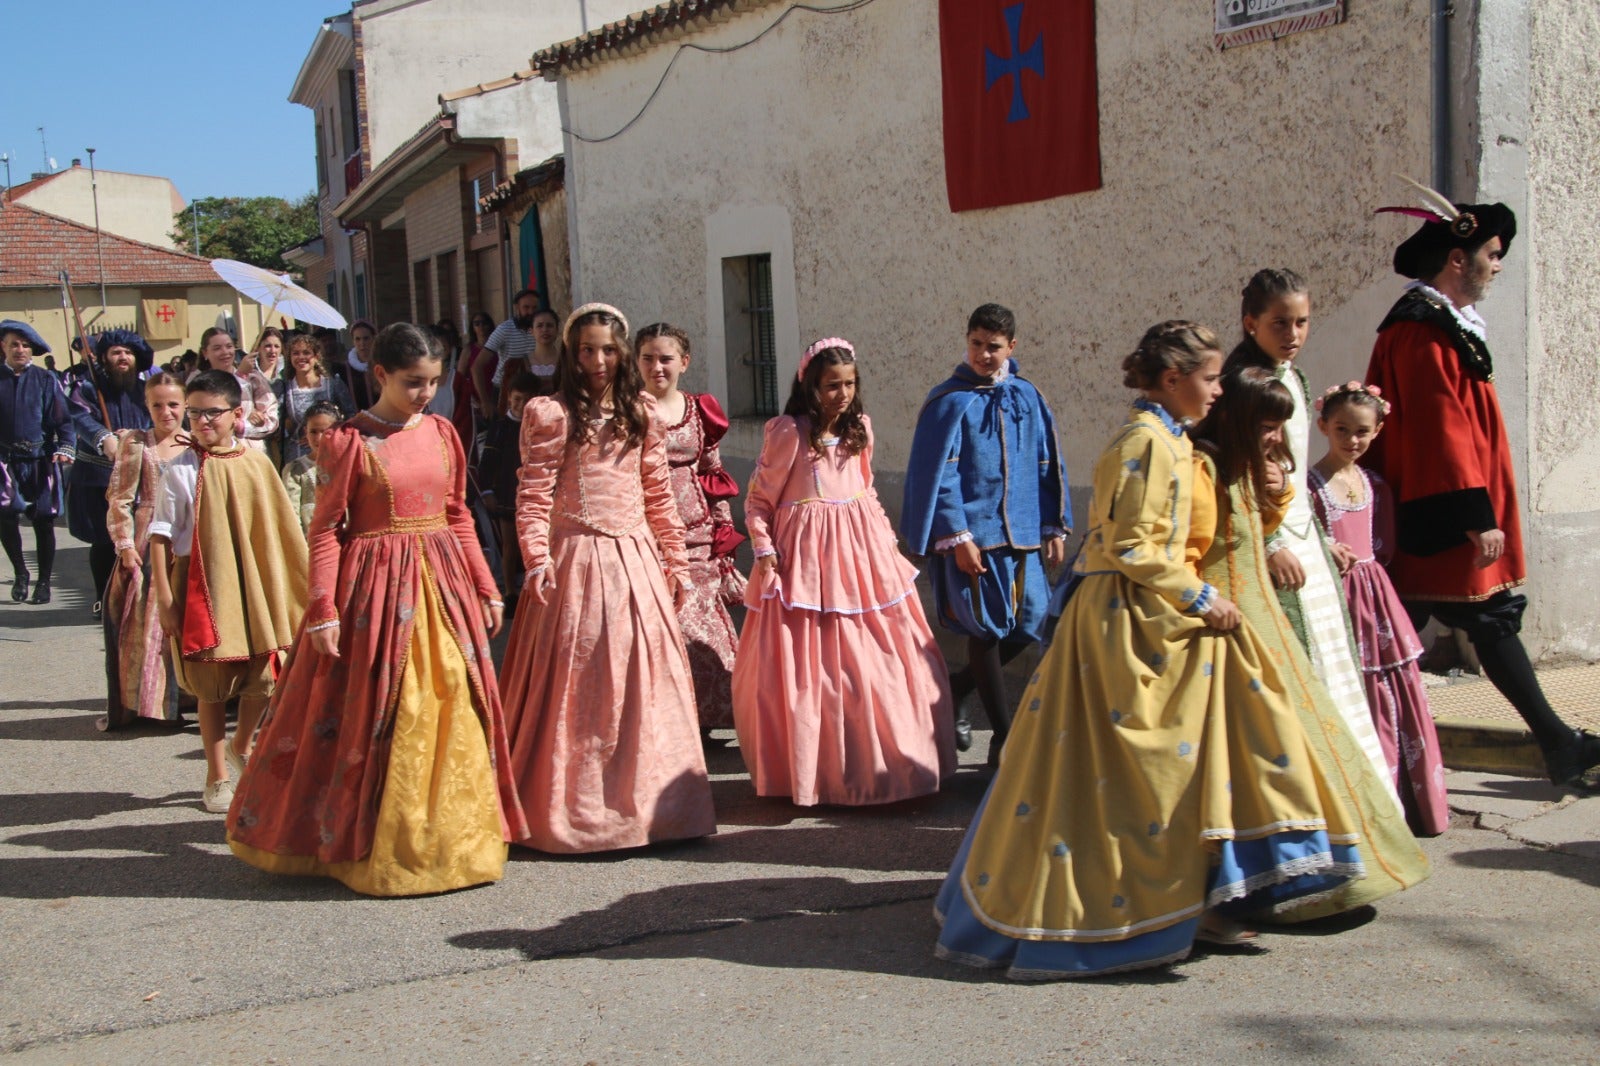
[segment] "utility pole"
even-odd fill
[[[43,164],[42,169],[47,173],[51,170],[45,134],[45,127],[41,125],[36,131],[40,133],[41,143],[42,158]]]
[[[92,195],[94,207],[96,249],[99,271],[99,282],[102,313],[107,313],[107,302],[101,232],[98,205],[97,178],[94,158],[96,149],[90,146],[87,150],[90,162]]]
[[[194,255],[200,255],[200,239],[198,206],[197,201],[191,201],[192,217],[192,226],[194,242]]]

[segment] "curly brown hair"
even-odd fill
[[[618,362],[612,381],[613,414],[610,420],[624,436],[624,448],[643,445],[649,422],[642,396],[644,391],[643,380],[623,321],[608,311],[596,310],[584,314],[570,323],[565,334],[556,373],[556,393],[562,397],[569,412],[569,441],[581,443],[594,439],[595,429],[590,420],[599,413],[599,400],[590,395],[578,362],[578,338],[583,328],[594,325],[606,327],[619,350]]]

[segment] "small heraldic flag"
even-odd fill
[[[1035,201],[1100,188],[1094,0],[939,0],[943,88],[943,117],[948,198],[952,212]]]
[[[171,294],[153,294],[148,290],[141,293],[139,331],[148,341],[183,340],[188,335],[189,319],[187,298],[181,289]]]

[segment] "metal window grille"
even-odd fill
[[[750,326],[750,365],[753,381],[753,394],[757,415],[770,417],[779,414],[779,404],[771,264],[771,255],[763,254],[748,256],[748,303],[745,310]]]

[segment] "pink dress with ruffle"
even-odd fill
[[[621,435],[609,421],[581,445],[569,442],[569,411],[559,397],[537,397],[526,407],[521,426],[521,470],[515,522],[531,589],[547,567],[555,581],[547,604],[539,605],[526,589],[516,613],[501,678],[514,773],[530,832],[519,843],[552,853],[588,853],[713,834],[717,828],[699,734],[690,668],[663,567],[681,579],[687,572],[683,527],[671,495],[663,433],[652,397],[642,397],[652,421],[642,446],[624,447]]]
[[[1449,813],[1442,755],[1418,663],[1422,653],[1421,642],[1384,568],[1392,554],[1394,542],[1392,497],[1383,479],[1358,467],[1366,484],[1363,501],[1343,500],[1315,468],[1307,471],[1314,507],[1332,539],[1352,549],[1358,561],[1342,578],[1369,706],[1385,758],[1412,830],[1420,835],[1438,835],[1448,827]]]
[[[734,716],[742,754],[760,796],[790,796],[797,805],[886,803],[932,793],[955,768],[948,672],[915,590],[916,571],[899,552],[893,531],[873,489],[870,422],[866,451],[849,456],[834,441],[815,455],[806,420],[783,416],[767,422],[761,457],[748,489],[746,522],[757,557],[775,549],[779,563],[772,573],[759,562],[745,592],[747,611],[733,676]]]

